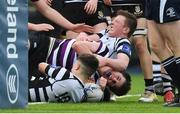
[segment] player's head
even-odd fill
[[[131,87],[131,80],[130,75],[126,72],[120,73],[122,72],[112,72],[107,80],[107,85],[112,92],[119,96],[127,94]]]
[[[78,56],[78,60],[80,63],[81,68],[81,72],[83,75],[90,76],[94,73],[95,73],[95,72],[97,69],[99,65],[99,61],[98,60],[94,55],[90,54],[83,54]]]
[[[129,37],[133,34],[135,30],[137,25],[137,21],[135,16],[132,14],[126,11],[120,10],[119,10],[115,13],[114,13],[111,25],[111,30],[110,28],[109,34],[112,36],[123,35],[127,35],[125,36]]]

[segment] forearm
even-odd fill
[[[74,42],[74,44],[72,46],[72,48],[76,51],[78,55],[86,53],[88,54],[92,54],[92,51],[87,44],[87,43],[84,42],[86,41],[78,41]]]
[[[106,65],[112,68],[113,70],[118,71],[122,71],[126,70],[129,62],[128,63],[128,59],[127,61],[119,59],[115,59],[107,58],[106,61]]]
[[[72,30],[70,29],[72,29],[74,25],[66,19],[59,13],[55,10],[50,7],[42,0],[40,0],[40,1],[35,3],[35,5],[39,12],[40,12],[46,17],[52,21],[60,26],[64,27],[64,28]],[[37,5],[40,4],[42,5]]]
[[[28,23],[28,29],[31,30],[35,30],[35,24],[31,23]]]

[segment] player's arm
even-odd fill
[[[110,67],[116,71],[123,71],[127,69],[130,59],[129,58],[126,54],[122,53],[120,53],[117,55],[117,59],[105,58],[106,60],[106,65]]]
[[[54,29],[54,27],[52,25],[44,23],[38,24],[28,23],[28,28],[29,30],[40,31],[49,31]]]
[[[89,53],[90,54],[95,54],[93,53],[98,54],[104,56],[106,56],[107,55],[109,51],[107,47],[106,48],[106,44],[105,46],[102,42],[97,42],[93,41],[95,42],[83,41],[77,41],[73,44],[72,48],[76,50],[75,51],[79,54]]]
[[[43,63],[40,63],[38,67],[39,67],[39,71],[47,76],[52,78],[56,80],[60,80],[66,75],[68,75],[69,78],[70,72],[68,70],[63,67],[57,66],[59,67],[53,67],[50,65],[46,63],[42,62]]]
[[[100,39],[103,35],[100,33],[93,34],[89,35],[87,33],[81,32],[76,38],[76,40],[83,41],[100,41]]]
[[[39,0],[35,2],[33,2],[35,5],[38,11],[40,12],[46,17],[60,26],[61,26],[69,30],[71,30],[75,32],[85,31],[88,32],[93,32],[93,27],[83,24],[74,24],[70,22],[66,19],[59,13],[48,5],[47,4],[44,0]]]

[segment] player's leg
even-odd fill
[[[139,101],[144,102],[152,102],[157,100],[157,98],[155,94],[154,93],[153,83],[152,66],[151,68],[152,64],[151,55],[150,55],[147,44],[147,37],[145,33],[146,30],[147,32],[146,25],[146,19],[144,18],[139,18],[138,20],[137,29],[139,32],[137,35],[135,31],[135,34],[133,38],[133,42],[135,46],[137,53],[139,57],[141,68],[144,75],[145,87],[145,91],[144,95],[142,95],[140,99],[139,100]]]
[[[166,70],[171,76],[174,82],[176,87],[177,87],[178,91],[180,90],[180,82],[179,84],[180,79],[179,74],[180,76],[180,44],[179,46],[180,42],[179,37],[180,24],[180,20],[178,21],[176,21],[162,24],[158,24],[159,29],[162,35],[163,34],[167,40],[168,45],[170,45],[174,55],[170,60],[170,57],[163,60],[163,63],[164,67]]]
[[[149,35],[149,38],[151,42],[151,46],[152,52],[154,52],[162,61],[166,56],[169,57],[167,56],[171,57],[173,54],[169,48],[168,49],[165,43],[165,41],[162,36],[159,32],[157,28],[155,23],[152,21],[148,21],[148,27],[149,31],[148,32],[152,33],[147,35]],[[163,72],[162,78],[164,82],[163,83],[164,89],[163,87],[164,91],[163,89],[164,93],[164,98],[165,102],[169,102],[173,100],[174,96],[172,92],[172,90],[171,77],[170,79],[167,74],[166,76]]]

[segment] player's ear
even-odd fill
[[[124,27],[123,30],[124,33],[128,34],[130,32],[130,28],[128,27]]]

